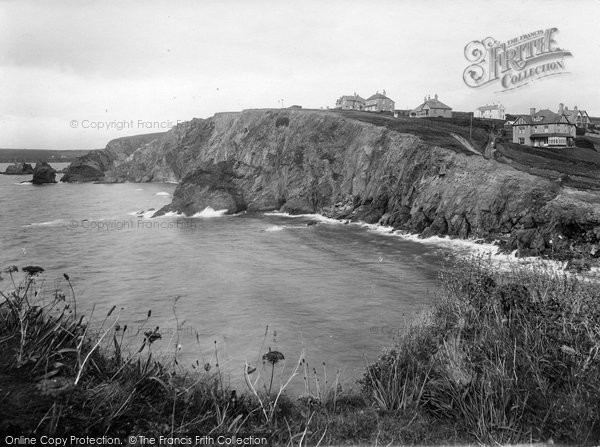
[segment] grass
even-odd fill
[[[497,144],[497,154],[499,160],[503,161],[520,170],[554,180],[561,179],[566,185],[584,189],[600,189],[600,154],[593,149],[576,147],[570,148],[539,148],[520,145],[506,141]]]
[[[4,270],[0,306],[0,344],[3,354],[0,364],[0,433],[93,436],[146,436],[225,433],[266,435],[276,445],[387,444],[432,444],[461,442],[500,443],[545,440],[582,444],[600,441],[600,285],[543,271],[519,270],[502,275],[481,259],[452,266],[440,273],[440,294],[430,311],[419,316],[396,343],[367,365],[358,390],[344,389],[338,372],[329,375],[325,364],[311,367],[302,354],[288,365],[284,353],[264,348],[268,327],[255,364],[242,367],[246,390],[236,390],[226,383],[218,362],[218,346],[210,362],[197,362],[191,370],[180,368],[177,349],[170,355],[156,353],[161,340],[160,328],[151,326],[150,310],[143,328],[134,333],[119,323],[120,311],[115,307],[102,314],[80,315],[75,311],[76,297],[67,274],[61,286],[45,292],[43,268],[31,266],[18,270],[14,265]],[[290,381],[297,377],[304,380],[304,393],[294,400],[287,392]]]
[[[508,274],[500,274],[487,262],[466,262],[440,274],[442,288],[439,300],[429,314],[410,328],[394,348],[388,351],[369,367],[362,381],[364,391],[394,410],[422,411],[440,421],[451,421],[479,442],[487,444],[552,440],[580,445],[599,442],[600,436],[600,285],[572,277],[557,275],[544,271],[516,270]]]
[[[496,160],[509,164],[519,170],[554,180],[559,180],[565,185],[583,189],[600,189],[600,154],[594,147],[599,144],[600,139],[589,133],[584,137],[578,137],[576,140],[581,147],[565,148],[538,148],[520,145],[508,141],[506,137],[499,141],[496,148]],[[387,128],[394,131],[412,134],[421,138],[424,142],[446,148],[470,156],[475,155],[452,136],[453,133],[459,135],[469,142],[480,153],[484,154],[491,132],[497,132],[503,128],[503,120],[474,119],[471,121],[469,116],[461,116],[450,118],[423,118],[419,119],[404,117],[393,118],[390,114],[337,109],[333,112],[349,118]]]
[[[412,134],[421,138],[424,142],[446,148],[470,156],[474,155],[452,136],[452,133],[458,134],[470,142],[475,149],[483,153],[487,144],[489,136],[489,123],[481,120],[473,120],[473,126],[470,131],[470,122],[462,119],[428,118],[412,118],[404,117],[394,118],[390,115],[370,112],[346,110],[334,110],[335,113],[354,119],[390,129],[399,132]]]

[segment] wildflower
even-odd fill
[[[211,367],[210,363],[205,363],[204,365],[204,369],[206,372],[210,371]]]
[[[14,265],[12,265],[4,269],[4,272],[9,274],[18,271],[18,267]]]
[[[41,267],[37,266],[27,266],[22,268],[22,271],[26,272],[29,276],[35,276],[44,271],[45,270]]]
[[[272,351],[270,347],[268,352],[262,356],[263,360],[265,360],[273,365],[277,364],[280,360],[284,360],[284,356],[281,352],[277,351]]]
[[[162,336],[158,331],[159,327],[156,327],[154,331],[147,331],[144,333],[146,341],[150,344],[151,344],[155,341],[162,338]]]
[[[68,276],[65,272],[63,275],[63,276],[65,279],[65,280],[69,281],[70,279],[69,274]]]

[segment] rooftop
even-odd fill
[[[518,123],[517,125],[521,124],[534,125],[558,124],[559,123],[568,124],[572,124],[565,115],[558,114],[551,111],[547,109],[544,109],[537,112],[532,115],[520,115],[515,122],[522,120],[526,123]]]
[[[446,105],[440,101],[438,100],[437,93],[432,100],[432,98],[425,98],[424,102],[416,108],[411,111],[420,111],[426,108],[429,109],[441,109],[452,110],[452,108]]]
[[[491,105],[481,106],[476,109],[480,111],[494,110],[498,110],[501,106],[502,105],[494,104],[496,105]]]
[[[364,102],[366,100],[364,99],[358,95],[344,95],[339,99],[344,100],[360,101]]]
[[[377,92],[377,93],[369,97],[367,100],[384,99],[385,99],[392,100],[386,96],[382,94]]]

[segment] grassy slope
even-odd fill
[[[219,432],[267,433],[275,444],[319,444],[387,444],[477,442],[511,442],[552,439],[580,444],[600,441],[600,309],[596,299],[600,294],[600,285],[540,272],[520,271],[502,275],[485,264],[464,263],[442,272],[440,296],[430,313],[422,316],[364,374],[361,393],[342,390],[337,379],[327,382],[302,360],[295,369],[307,379],[306,392],[296,400],[278,392],[291,372],[289,365],[282,379],[276,380],[271,392],[269,372],[279,376],[282,366],[263,356],[263,367],[246,375],[247,390],[234,390],[223,382],[216,354],[210,361],[191,370],[183,370],[176,362],[177,353],[157,358],[155,345],[160,346],[159,328],[144,330],[127,345],[126,328],[116,325],[114,308],[100,317],[100,333],[106,333],[105,342],[97,345],[98,336],[88,336],[85,324],[70,311],[75,301],[57,290],[52,297],[36,294],[44,278],[29,275],[11,291],[10,285],[18,272],[5,273],[0,306],[0,387],[3,393],[0,408],[0,433],[108,436],[144,435],[148,436]]]
[[[600,151],[580,147],[560,149],[528,147],[504,141],[497,145],[497,160],[510,165],[519,170],[554,180],[561,179],[566,185],[585,189],[600,189]],[[417,135],[426,142],[444,147],[468,155],[474,155],[461,145],[450,133],[457,134],[470,141],[475,149],[483,153],[488,142],[490,131],[502,129],[504,121],[474,119],[471,124],[470,119],[465,117],[445,119],[441,118],[417,119],[404,117],[394,118],[390,115],[369,112],[336,110],[335,112],[347,117],[379,126],[384,126],[395,131]],[[589,134],[582,138],[600,147],[600,139],[593,134]]]
[[[408,118],[404,117],[394,118],[391,115],[368,112],[356,111],[347,111],[335,110],[335,112],[347,117],[379,126],[384,126],[391,130],[403,133],[408,133],[419,136],[424,141],[431,144],[440,146],[468,155],[474,155],[469,151],[450,134],[455,133],[469,141],[470,134],[469,123],[467,122],[465,127],[465,120],[441,119],[443,118],[420,119]],[[488,133],[483,124],[479,123],[475,119],[470,141],[477,151],[483,152],[488,140]]]
[[[520,170],[551,179],[562,179],[563,183],[570,186],[588,189],[600,189],[600,153],[592,149],[574,148],[538,148],[503,142],[497,145],[497,158]]]

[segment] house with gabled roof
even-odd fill
[[[530,115],[522,115],[517,118],[512,125],[513,131],[513,143],[537,147],[573,147],[576,135],[576,128],[575,124],[571,122],[565,114],[559,114],[546,109],[541,110],[536,112],[536,108],[530,108]]]
[[[480,106],[475,110],[474,114],[474,118],[491,119],[500,119],[505,120],[505,107],[501,104],[492,104],[490,105]]]
[[[452,108],[439,101],[437,93],[435,94],[433,99],[429,96],[424,97],[424,102],[414,109],[411,110],[409,116],[414,118],[433,117],[439,117],[452,118]]]
[[[336,102],[335,108],[346,110],[363,110],[365,106],[365,99],[361,98],[355,91],[354,95],[344,95],[339,98]]]
[[[560,102],[558,112],[560,114],[564,114],[569,120],[571,122],[580,128],[587,129],[591,123],[590,118],[588,114],[585,110],[581,110],[576,106],[570,111],[567,106]]]
[[[368,98],[365,103],[365,110],[373,112],[394,112],[395,107],[395,103],[393,100],[386,96],[386,92],[384,89],[382,93],[377,92],[373,95]]]

